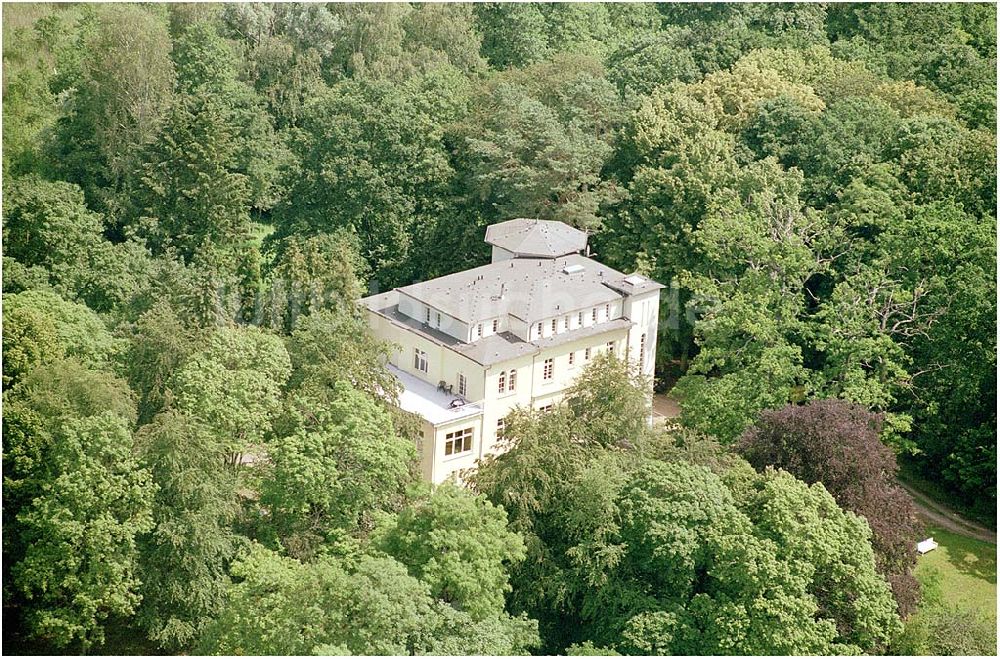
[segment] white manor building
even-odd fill
[[[515,219],[488,227],[485,240],[493,247],[491,264],[363,298],[374,334],[397,345],[388,365],[403,387],[399,406],[422,417],[421,465],[424,477],[436,484],[448,479],[496,449],[506,415],[516,406],[544,410],[552,407],[596,353],[608,350],[639,365],[641,371],[652,379],[656,347],[660,284],[641,276],[623,274],[581,254],[587,248],[587,234],[562,223],[528,219]]]

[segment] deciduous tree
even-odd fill
[[[921,531],[912,499],[895,483],[896,463],[892,450],[880,441],[882,419],[858,405],[838,400],[816,400],[803,405],[764,412],[756,424],[745,432],[734,448],[759,470],[769,466],[785,470],[807,483],[821,482],[842,508],[865,518],[872,530],[877,568],[893,585],[901,617],[906,616],[914,610],[919,594],[915,580],[911,573],[916,561],[915,547]]]

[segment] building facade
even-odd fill
[[[584,255],[587,245],[587,234],[559,222],[517,219],[489,226],[485,241],[493,247],[491,264],[363,298],[373,333],[397,346],[388,366],[403,386],[399,406],[423,418],[420,452],[424,477],[436,484],[453,477],[488,454],[498,452],[505,416],[516,406],[544,410],[554,405],[595,355],[609,351],[634,363],[652,381],[654,366],[661,285],[642,276],[622,274]]]

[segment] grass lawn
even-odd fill
[[[927,529],[927,537],[933,537],[940,545],[937,549],[918,558],[915,574],[929,596],[937,595],[942,603],[978,613],[990,620],[996,621],[997,594],[996,545],[952,533],[929,525]]]

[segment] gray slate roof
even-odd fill
[[[466,343],[410,317],[398,310],[398,291],[389,291],[364,298],[360,302],[371,311],[396,324],[407,328],[417,334],[440,345],[447,347],[481,365],[486,367],[525,355],[535,354],[544,348],[616,330],[626,329],[630,324],[628,320],[616,319],[585,328],[559,334],[532,342],[527,342],[508,332],[503,332],[480,339],[472,343]]]
[[[407,295],[463,322],[476,323],[509,314],[529,324],[605,304],[620,299],[623,294],[605,284],[624,281],[626,275],[578,253],[557,258],[521,258],[505,260],[397,289]],[[580,270],[570,273],[563,272],[569,266],[581,266]]]
[[[587,245],[587,234],[561,222],[520,218],[491,225],[487,228],[485,242],[504,249],[518,256],[553,258],[582,251]]]

